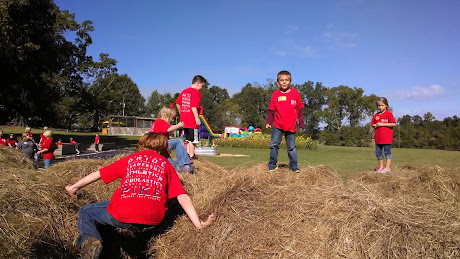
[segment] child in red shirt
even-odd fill
[[[278,169],[277,162],[279,147],[283,134],[285,137],[289,161],[289,168],[296,173],[300,172],[297,162],[297,155],[295,143],[296,131],[296,123],[298,119],[301,130],[305,128],[302,110],[304,106],[300,97],[300,95],[296,89],[291,88],[291,74],[287,71],[280,71],[277,76],[277,82],[281,89],[275,91],[272,96],[269,107],[266,124],[266,128],[272,128],[272,132],[270,144],[270,160],[268,164],[269,172],[273,172]],[[271,126],[274,121],[273,127]]]
[[[9,139],[8,137],[7,142],[8,146],[13,147],[11,148],[16,148],[17,144],[17,140],[15,139],[13,134],[12,133],[9,135]]]
[[[96,133],[95,140],[94,145],[95,143],[95,151],[98,152],[99,152],[99,147],[100,137],[98,133]]]
[[[46,130],[43,134],[44,138],[41,142],[41,150],[36,154],[38,155],[42,155],[44,160],[45,168],[45,169],[50,167],[51,165],[52,160],[54,157],[54,148],[52,136],[52,131],[50,130]]]
[[[75,146],[75,152],[76,150],[77,154],[80,154],[79,145],[80,144],[73,140],[75,139],[71,138],[70,138],[70,144]]]
[[[0,145],[4,146],[8,146],[7,139],[4,139],[3,136],[3,131],[4,130],[0,129]]]
[[[149,132],[143,135],[140,139],[135,153],[119,160],[114,163],[84,177],[74,184],[65,187],[67,192],[72,196],[81,188],[100,179],[105,183],[109,183],[121,177],[120,187],[114,193],[110,201],[105,201],[84,206],[80,209],[78,222],[79,236],[77,241],[83,255],[96,257],[97,259],[102,248],[102,239],[97,228],[98,224],[107,225],[144,232],[153,230],[163,219],[168,207],[166,200],[176,198],[194,225],[198,229],[210,225],[214,218],[214,214],[209,215],[206,221],[201,221],[190,198],[186,193],[175,170],[166,159],[169,155],[167,139],[161,134]]]
[[[180,114],[180,121],[184,123],[185,139],[186,144],[187,142],[187,152],[191,158],[196,158],[195,153],[195,144],[199,143],[198,127],[201,123],[199,115],[198,109],[200,105],[201,97],[200,91],[207,82],[205,78],[200,75],[196,75],[192,80],[192,84],[190,88],[188,88],[182,91],[176,101],[177,108]]]
[[[188,154],[181,139],[169,139],[169,133],[184,127],[184,122],[179,122],[178,124],[171,126],[168,122],[172,122],[176,115],[176,110],[174,109],[174,105],[169,107],[165,106],[160,110],[159,114],[159,118],[151,125],[150,132],[160,133],[167,137],[169,150],[176,150],[177,165],[171,157],[168,158],[168,160],[173,166],[177,171],[184,172],[188,172],[193,173],[194,168],[191,164],[191,162]]]
[[[375,114],[372,120],[371,125],[375,129],[375,133],[374,137],[375,141],[376,155],[379,163],[379,167],[375,169],[378,172],[384,173],[387,172],[391,172],[390,167],[392,159],[391,148],[393,137],[393,128],[396,124],[392,113],[388,109],[389,107],[387,99],[384,97],[379,97],[376,102],[379,112]],[[383,167],[383,157],[382,150],[385,155],[386,161],[386,165],[387,166]]]

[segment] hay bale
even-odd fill
[[[345,182],[328,166],[305,167],[300,174],[294,174],[285,167],[272,174],[268,173],[263,163],[247,170],[242,168],[229,171],[205,161],[195,161],[196,174],[179,173],[185,188],[192,198],[201,216],[216,213],[217,218],[213,226],[196,231],[186,216],[175,219],[176,212],[169,216],[162,229],[171,228],[166,232],[159,232],[144,236],[140,241],[138,235],[127,231],[107,232],[109,237],[114,233],[124,238],[105,239],[104,250],[113,243],[129,242],[131,250],[123,248],[116,257],[132,258],[146,253],[159,258],[236,258],[339,257],[362,258],[414,257],[451,258],[460,257],[460,202],[460,169],[445,169],[434,166],[415,168],[404,167],[395,169],[391,174],[366,173]],[[4,165],[0,170],[0,256],[8,258],[59,258],[76,257],[78,253],[74,243],[77,236],[77,211],[85,204],[109,199],[119,183],[111,183],[108,187],[99,181],[80,191],[78,199],[70,198],[63,189],[65,185],[76,181],[85,175],[116,160],[75,160],[57,164],[46,170],[38,171],[17,151],[0,147],[0,162]],[[145,249],[139,249],[132,244],[149,243]],[[177,204],[171,207],[170,211],[176,211]]]
[[[325,258],[330,257],[373,258],[404,257],[408,258],[419,257],[460,257],[460,224],[459,185],[460,177],[459,170],[445,170],[438,167],[424,167],[413,170],[401,168],[390,174],[367,173],[354,180],[344,182],[328,167],[309,167],[297,176],[286,169],[281,169],[273,174],[267,174],[266,165],[259,165],[247,170],[240,169],[229,172],[206,163],[198,162],[200,171],[195,175],[183,177],[184,181],[193,186],[187,188],[202,215],[215,211],[218,216],[215,224],[201,231],[194,230],[187,218],[179,218],[172,230],[157,240],[149,250],[160,258],[267,258],[308,257]],[[194,184],[205,184],[204,190]]]
[[[41,171],[34,169],[31,162],[23,159],[23,155],[19,152],[14,152],[1,148],[0,153],[0,161],[3,165],[0,172],[0,249],[2,257],[9,258],[21,258],[40,257],[44,258],[59,257],[75,257],[78,253],[75,248],[74,241],[78,233],[76,225],[77,221],[77,213],[81,206],[102,199],[107,199],[116,187],[108,188],[97,182],[93,187],[81,192],[80,199],[72,199],[65,193],[64,186],[75,181],[84,175],[97,169],[110,162],[100,160],[70,161],[54,165],[50,169]]]

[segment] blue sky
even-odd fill
[[[374,94],[387,97],[396,117],[407,114],[423,116],[426,112],[432,112],[437,119],[455,115],[460,116],[460,52],[459,48],[460,36],[460,0],[391,0],[381,1],[359,0],[303,0],[270,0],[194,1],[182,0],[162,1],[142,0],[130,1],[112,0],[84,1],[55,0],[58,6],[75,14],[78,22],[89,20],[94,21],[93,43],[88,50],[96,59],[101,52],[107,53],[118,61],[119,73],[129,75],[146,98],[154,91],[175,93],[190,86],[192,77],[197,74],[205,76],[211,84],[225,88],[232,94],[240,91],[244,84],[258,82],[263,85],[268,78],[275,78],[279,70],[289,70],[293,76],[293,83],[301,84],[307,81],[322,82],[324,86],[333,87],[340,85],[363,88],[366,95]]]

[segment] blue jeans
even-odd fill
[[[51,166],[52,160],[53,159],[44,159],[44,166],[45,168],[49,168]]]
[[[190,156],[189,156],[181,139],[169,139],[168,142],[168,148],[171,150],[176,150],[176,156],[177,162],[176,164],[172,158],[168,158],[168,160],[171,164],[173,167],[186,165],[187,164],[191,164],[190,160]]]
[[[297,167],[297,155],[295,142],[296,134],[295,132],[285,131],[272,126],[272,131],[270,145],[270,160],[268,165],[270,170],[276,167],[280,142],[281,144],[283,134],[284,134],[287,146],[287,151],[289,159],[289,166],[291,169]]]
[[[102,239],[97,227],[98,224],[107,225],[139,232],[143,232],[152,231],[156,226],[152,225],[148,225],[129,223],[124,223],[119,221],[109,214],[107,210],[108,205],[111,201],[104,201],[100,202],[86,205],[81,208],[78,214],[79,215],[78,222],[79,236],[77,240],[78,247],[80,248],[85,239],[91,236],[97,239],[102,243]]]
[[[376,155],[378,160],[383,160],[383,156],[382,151],[383,150],[384,155],[385,153],[385,158],[388,159],[392,159],[391,149],[391,145],[389,144],[376,144],[375,147]]]

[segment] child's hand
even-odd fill
[[[266,127],[267,129],[272,127],[271,126],[270,124],[266,124]]]
[[[215,216],[216,215],[212,214],[208,216],[207,220],[203,222],[203,221],[200,220],[201,226],[200,225],[199,229],[209,226],[214,221],[215,217]]]
[[[377,126],[378,125],[375,124],[371,125],[373,128],[376,128]]]
[[[198,118],[194,119],[196,120],[196,124],[199,125],[201,125],[201,120]]]
[[[79,188],[74,188],[71,186],[66,186],[65,188],[69,195],[71,196],[75,196],[75,194],[78,189]]]
[[[180,122],[176,125],[180,127],[180,128],[184,128],[184,122],[180,121],[182,122]]]

